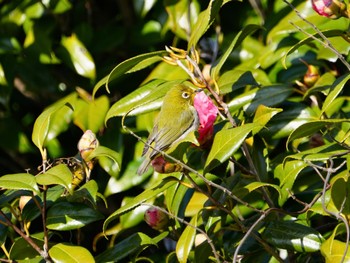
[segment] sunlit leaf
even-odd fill
[[[53,167],[48,170],[44,173],[40,174],[35,177],[37,183],[41,185],[61,185],[70,191],[72,186],[71,184],[73,176],[69,168],[64,164],[60,164],[58,165]]]
[[[138,206],[150,199],[156,196],[164,191],[174,184],[175,184],[175,181],[167,180],[165,180],[149,188],[137,196],[130,202],[121,207],[110,215],[105,221],[103,227],[104,232],[108,226],[110,222],[114,220],[122,214],[125,213]]]
[[[347,248],[347,253],[345,254],[346,247],[346,243],[338,240],[336,239],[335,238],[339,229],[341,228],[339,224],[334,228],[334,230],[332,234],[326,241],[322,243],[321,248],[321,252],[325,259],[325,263],[342,262],[349,262],[350,260],[350,250],[348,249]],[[342,260],[344,256],[344,261],[342,261]]]
[[[246,138],[249,133],[255,128],[259,127],[259,124],[250,123],[252,124],[246,124],[238,127],[232,128],[227,128],[220,131],[215,135],[213,144],[205,164],[205,172],[207,172],[219,165],[230,158],[234,153],[241,145]]]
[[[190,252],[194,243],[196,233],[197,219],[197,215],[193,216],[190,222],[190,225],[187,225],[185,229],[182,233],[177,243],[176,248],[176,254],[179,262],[182,263],[186,263]]]
[[[218,60],[214,65],[211,70],[211,76],[213,80],[217,80],[218,77],[221,69],[224,64],[233,50],[238,47],[245,38],[249,35],[255,32],[256,30],[261,29],[261,27],[256,25],[249,25],[245,27],[235,36],[235,37],[228,48],[227,48],[225,52]]]
[[[273,116],[282,111],[284,111],[282,109],[274,108],[267,107],[263,105],[259,105],[256,111],[254,116],[253,123],[258,124],[259,124],[259,127],[253,129],[253,132],[252,130],[253,135],[257,133],[263,128],[265,127],[265,126],[270,120]]]
[[[292,189],[297,177],[299,174],[307,165],[306,163],[302,161],[298,161],[294,160],[295,161],[289,161],[284,164],[279,164],[276,168],[274,172],[274,174],[275,178],[279,180],[280,191],[280,195],[278,201],[279,205],[282,206],[288,198]]]
[[[320,116],[327,111],[329,107],[331,107],[332,104],[339,94],[343,89],[343,88],[350,78],[350,74],[346,74],[336,80],[332,86],[330,91],[323,104]]]
[[[301,125],[298,127],[289,135],[287,143],[288,144],[292,141],[301,138],[314,135],[316,133],[321,131],[322,129],[331,125],[337,124],[345,122],[350,122],[350,120],[346,119],[324,119],[326,120],[322,120],[310,121]]]
[[[77,35],[73,34],[71,36],[65,37],[62,38],[62,44],[67,50],[70,56],[71,62],[72,62],[77,73],[82,76],[92,79],[95,79],[96,75],[95,66],[95,64],[91,55],[86,48],[82,42],[78,39]]]
[[[294,251],[301,252],[312,252],[319,251],[322,243],[324,239],[320,233],[310,227],[305,226],[292,221],[287,221],[283,222],[278,221],[274,222],[270,222],[267,226],[262,235],[263,235],[264,239],[275,247],[282,248]]]
[[[50,248],[49,253],[50,256],[54,262],[59,262],[74,263],[83,262],[90,263],[88,262],[94,263],[95,261],[93,257],[89,251],[85,248],[81,246],[78,246],[66,243],[59,243]]]
[[[103,219],[103,215],[98,211],[87,206],[83,204],[79,203],[58,202],[53,205],[47,212],[46,225],[48,229],[54,230],[65,231],[69,230],[78,229],[86,225],[95,221]]]
[[[32,135],[32,140],[34,144],[38,147],[41,153],[42,157],[46,157],[44,151],[44,145],[49,133],[50,124],[52,115],[57,111],[66,105],[70,108],[69,101],[61,101],[58,103],[56,103],[52,105],[43,111],[36,120],[34,124]]]
[[[145,234],[140,232],[133,234],[119,242],[113,247],[106,250],[95,258],[97,262],[121,262],[123,259],[136,253],[151,245],[156,245],[158,240],[153,239]],[[159,235],[164,237],[165,232]]]
[[[133,57],[129,59],[125,60],[119,64],[111,71],[109,75],[105,77],[96,84],[93,91],[93,97],[94,97],[97,91],[105,84],[108,92],[108,84],[112,81],[116,79],[124,74],[129,72],[130,71],[136,71],[132,69],[137,67],[137,70],[140,70],[152,64],[157,61],[160,61],[163,56],[167,55],[167,51],[163,50],[165,51],[159,51],[147,53]],[[143,66],[141,67],[138,66],[141,62]],[[155,57],[159,58],[155,60],[154,57]],[[145,61],[146,59],[148,62],[147,64]]]
[[[196,24],[193,26],[192,31],[189,42],[188,43],[188,49],[195,47],[200,39],[208,29],[213,22],[215,18],[218,13],[223,2],[222,0],[218,0],[216,1],[210,1],[208,7],[203,11],[199,14]]]
[[[38,195],[40,193],[39,189],[36,183],[35,176],[32,175],[27,173],[19,173],[15,174],[10,174],[4,175],[0,177],[0,188],[4,189],[21,190],[28,190],[34,192]]]

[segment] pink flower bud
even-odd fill
[[[163,212],[155,207],[152,207],[145,211],[144,218],[147,224],[151,227],[156,230],[162,230],[167,226],[168,220],[168,215]]]
[[[342,17],[342,16],[347,17],[348,17],[346,6],[341,0],[311,0],[312,6],[312,7],[319,15],[327,17],[332,19],[336,19]]]
[[[216,119],[218,113],[218,109],[209,97],[203,92],[198,92],[200,93],[197,93],[194,99],[194,106],[196,109],[199,117],[200,123],[200,125],[198,130],[199,134],[198,142],[202,145],[203,145],[211,139],[213,134],[214,129],[213,126]]]
[[[166,174],[181,171],[182,167],[179,164],[175,163],[171,163],[166,161],[163,156],[159,156],[152,160],[151,164],[156,172],[164,174]]]

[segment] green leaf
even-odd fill
[[[157,184],[157,185],[147,189],[143,192],[137,196],[130,202],[121,207],[110,215],[105,221],[103,227],[103,231],[105,231],[108,226],[110,222],[114,220],[122,214],[123,214],[140,205],[150,199],[154,197],[163,192],[171,186],[176,183],[175,181],[164,179],[164,180]]]
[[[125,213],[120,216],[120,223],[122,227],[122,229],[130,228],[135,226],[144,221],[144,216],[147,209],[149,209],[149,206],[144,205],[146,206],[141,206],[135,208],[135,209],[128,211],[130,212]],[[134,197],[124,197],[121,206],[125,206],[124,205],[133,201]]]
[[[159,51],[142,54],[123,61],[119,64],[111,71],[109,75],[105,77],[96,84],[93,91],[93,97],[94,97],[96,93],[100,88],[101,86],[106,85],[107,91],[109,92],[108,88],[108,84],[112,81],[116,79],[126,73],[133,72],[137,70],[140,70],[156,62],[161,60],[163,56],[167,55],[167,51],[163,50],[164,51]],[[155,57],[159,58],[156,60],[153,58]]]
[[[255,129],[252,130],[253,135],[254,135],[260,131],[261,129],[265,127],[265,126],[270,120],[273,116],[282,111],[284,111],[282,109],[274,108],[267,107],[263,105],[259,105],[256,111],[254,116],[253,123],[257,124],[260,126]]]
[[[253,114],[256,110],[259,105],[264,105],[270,107],[277,105],[283,102],[293,93],[293,89],[286,85],[274,85],[272,86],[266,86],[259,88],[254,88],[250,90],[245,92],[241,95],[236,97],[228,103],[231,112],[232,111],[241,110],[242,106],[247,113],[248,114]]]
[[[63,47],[65,47],[68,52],[70,56],[71,61],[77,73],[82,76],[92,79],[95,79],[96,75],[95,64],[92,57],[84,45],[78,38],[75,34],[70,35],[72,36],[66,37],[62,37],[62,38],[61,42]]]
[[[208,7],[198,15],[197,23],[193,26],[190,38],[188,44],[188,50],[192,48],[192,47],[196,47],[197,44],[200,39],[208,29],[213,22],[219,12],[220,9],[224,1],[220,0],[214,0],[216,1],[211,0],[209,3]]]
[[[72,108],[69,103],[68,101],[61,101],[58,103],[56,103],[52,105],[43,111],[36,120],[34,124],[32,136],[32,140],[34,144],[38,147],[41,153],[43,159],[47,159],[46,158],[44,151],[44,146],[45,142],[48,138],[48,137],[50,130],[50,123],[52,115],[57,111],[66,105],[67,106],[71,108]]]
[[[255,191],[255,190],[260,188],[263,187],[271,187],[275,189],[278,193],[280,196],[281,194],[281,190],[279,186],[273,184],[261,182],[253,182],[243,187],[246,189],[250,192]]]
[[[64,164],[60,164],[58,165],[53,167],[48,170],[44,173],[40,174],[35,177],[38,184],[47,186],[48,185],[61,185],[67,189],[71,194],[72,192],[72,186],[71,184],[73,176],[69,168]]]
[[[135,186],[139,185],[143,182],[148,178],[150,177],[150,173],[149,172],[139,176],[134,176],[137,174],[137,170],[140,165],[140,160],[136,160],[138,161],[133,161],[129,162],[124,172],[120,178],[110,177],[110,178],[106,187],[104,194],[107,197],[113,194],[119,193],[127,190]]]
[[[106,114],[109,109],[109,100],[107,96],[102,96],[98,98],[89,103],[88,109],[87,120],[86,119],[87,125],[84,130],[90,130],[96,133],[103,127]]]
[[[347,171],[343,171],[345,172],[339,174],[333,178],[332,177],[331,186],[331,195],[334,206],[337,208],[338,212],[339,212],[347,216],[350,215],[350,199],[349,201],[350,194],[349,196],[350,190],[350,181],[348,177],[349,176]]]
[[[74,191],[72,195],[67,195],[67,200],[70,202],[78,202],[82,203],[86,201],[87,199],[95,208],[98,194],[98,186],[95,180],[89,180],[89,181],[81,186],[78,190]]]
[[[317,33],[315,33],[315,34],[300,41],[296,44],[291,47],[284,55],[282,59],[282,63],[285,68],[287,68],[286,63],[286,57],[295,51],[300,47],[304,45],[308,44],[313,41],[314,41],[315,38],[322,39],[320,35]],[[342,30],[334,29],[330,29],[332,30],[327,30],[322,32],[323,35],[328,38],[338,36],[343,34],[343,32]]]
[[[287,156],[286,159],[289,158],[298,160],[313,161],[323,161],[328,160],[333,157],[336,156],[340,156],[344,154],[348,153],[348,149],[344,149],[344,148],[340,146],[338,142],[328,144],[324,145],[307,150],[291,155]]]
[[[196,215],[194,216],[193,216],[190,222],[190,225],[187,225],[185,229],[182,233],[176,245],[176,254],[179,262],[182,263],[186,263],[190,252],[192,249],[195,240],[197,221],[197,215]]]
[[[248,135],[254,128],[261,127],[257,124],[251,123],[250,124],[246,124],[238,127],[225,129],[222,130],[217,133],[214,138],[213,144],[205,164],[205,170],[204,168],[205,173],[209,172],[210,170],[219,165],[227,160],[237,151]]]
[[[343,89],[343,88],[350,78],[350,73],[344,75],[343,76],[338,78],[333,84],[330,91],[323,104],[322,109],[320,113],[320,117],[324,113],[331,107],[333,102],[337,97],[339,94]]]
[[[248,35],[252,34],[257,30],[262,28],[261,26],[255,25],[247,25],[240,31],[238,33],[233,40],[230,45],[226,50],[224,54],[219,58],[213,66],[211,70],[211,77],[213,80],[217,80],[221,69],[224,64],[233,50],[237,48]]]
[[[304,168],[308,166],[306,162],[294,160],[293,161],[289,161],[284,164],[279,164],[276,168],[274,172],[274,177],[280,181],[279,184],[281,190],[280,191],[280,195],[278,201],[279,205],[282,206],[288,198],[290,194],[288,191],[291,191],[298,175]]]
[[[321,129],[331,125],[346,122],[350,122],[350,120],[346,119],[326,119],[324,120],[320,120],[310,121],[303,124],[296,128],[289,136],[287,141],[287,145],[294,140],[305,137],[314,135],[316,133],[320,131]]]
[[[91,159],[102,157],[102,156],[110,158],[117,166],[118,164],[118,169],[120,169],[121,157],[119,153],[109,148],[102,146],[98,146],[95,150],[91,152],[89,156],[88,155],[89,160],[93,160]]]
[[[94,263],[95,261],[93,257],[89,251],[85,248],[83,247],[65,243],[60,243],[55,245],[49,250],[49,254],[51,258],[54,262],[76,263],[82,262],[87,263]]]
[[[123,116],[127,114],[131,116],[156,110],[160,107],[162,103],[162,99],[169,89],[173,86],[180,83],[180,80],[172,81],[154,80],[147,83],[131,93],[121,99],[111,106],[106,116],[106,121],[113,117],[118,116]]]
[[[30,259],[32,261],[25,261],[28,262],[40,262],[34,260],[38,258],[42,260],[42,258],[39,254],[26,240],[21,237],[16,239],[11,248],[9,252],[11,260],[15,260],[21,262],[21,260],[26,260]],[[35,244],[36,244],[40,247],[42,247],[44,243],[43,240],[40,240],[31,236],[31,237]]]
[[[101,262],[121,262],[125,258],[132,255],[137,254],[137,252],[142,251],[146,247],[157,244],[155,240],[144,234],[140,232],[139,233],[135,233],[126,238],[119,242],[113,247],[106,250],[95,258],[97,263]]]
[[[296,223],[293,221],[277,221],[275,222],[270,222],[266,227],[262,235],[265,240],[269,243],[275,247],[300,252],[312,252],[319,251],[322,243],[324,239],[321,234],[312,228],[307,226]]]
[[[19,190],[28,190],[35,193],[39,195],[40,191],[36,182],[35,176],[32,175],[27,173],[18,173],[16,174],[10,174],[4,175],[0,177],[0,188],[4,189]]]
[[[46,224],[48,229],[54,230],[65,231],[69,230],[78,229],[86,225],[95,221],[103,219],[103,215],[95,209],[90,208],[90,207],[80,203],[59,202],[54,204],[47,212]]]
[[[349,262],[350,260],[350,250],[348,249],[344,259],[344,261],[341,261],[344,255],[346,248],[346,243],[335,239],[335,235],[336,236],[339,229],[342,225],[338,224],[335,228],[332,234],[326,241],[322,243],[321,248],[321,253],[324,257],[326,261],[325,260],[326,263],[341,262]]]

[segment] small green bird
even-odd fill
[[[137,172],[140,175],[146,172],[152,160],[160,154],[157,151],[147,146],[150,145],[158,150],[165,151],[174,146],[186,137],[189,133],[197,130],[199,125],[199,120],[198,113],[193,105],[195,94],[203,89],[195,90],[183,84],[179,84],[171,88],[164,97],[163,104],[159,113],[152,131],[147,140],[148,145],[145,145],[142,155],[146,157],[140,166]]]

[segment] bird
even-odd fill
[[[148,138],[144,147],[142,154],[145,158],[137,170],[137,174],[141,175],[147,171],[153,159],[160,155],[159,151],[165,151],[179,143],[189,134],[197,130],[199,126],[199,119],[198,114],[193,104],[195,95],[203,89],[195,89],[183,84],[177,84],[168,91],[165,96],[158,116],[155,122],[153,129]],[[149,147],[150,144],[153,148]]]

